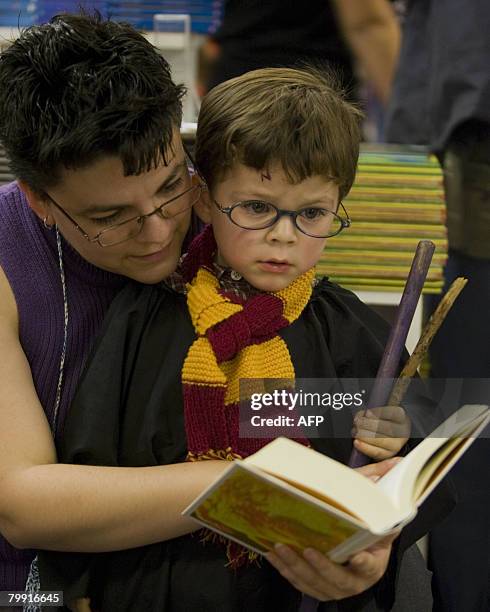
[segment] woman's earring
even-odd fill
[[[53,229],[54,225],[55,224],[49,224],[48,221],[49,217],[47,214],[43,219],[43,224],[45,228],[49,230]]]

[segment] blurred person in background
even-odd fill
[[[389,89],[399,49],[399,26],[391,5],[383,0],[330,0],[312,0],[302,4],[289,0],[223,0],[223,15],[221,24],[213,35],[208,38],[200,49],[198,67],[198,92],[201,96],[217,84],[253,69],[271,66],[293,66],[302,63],[325,64],[336,71],[351,100],[360,100],[355,63],[372,86],[379,100],[384,103],[389,98]]]
[[[393,87],[393,94],[386,117],[386,140],[390,142],[427,145],[438,157],[443,167],[446,194],[449,255],[445,270],[445,291],[457,276],[467,277],[469,282],[434,341],[430,353],[432,378],[463,378],[460,402],[489,403],[490,353],[490,115],[490,5],[487,0],[473,0],[464,3],[454,0],[407,0],[400,59]],[[490,457],[488,430],[452,472],[459,495],[459,502],[452,514],[431,533],[429,556],[434,578],[435,610],[447,612],[482,612],[490,609],[490,553],[488,508],[490,504],[490,483],[487,475]]]

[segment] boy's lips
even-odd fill
[[[259,267],[263,270],[269,272],[284,273],[290,268],[291,264],[286,260],[282,260],[270,259],[268,260],[263,260],[258,262]]]

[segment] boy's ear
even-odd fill
[[[206,224],[211,223],[211,209],[212,203],[210,194],[208,189],[204,188],[201,192],[200,198],[194,206],[195,211],[201,220]]]
[[[21,180],[18,180],[18,184],[20,188],[23,192],[28,202],[29,206],[33,211],[40,219],[44,221],[49,222],[50,211],[48,203],[40,194],[35,192],[28,184]]]

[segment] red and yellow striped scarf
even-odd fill
[[[243,395],[243,381],[254,379],[247,387],[247,397],[253,392],[264,392],[267,379],[287,380],[294,385],[295,372],[286,343],[276,332],[289,325],[299,317],[311,297],[314,269],[309,270],[284,289],[274,293],[260,293],[243,300],[232,294],[223,292],[213,271],[213,260],[217,247],[210,225],[193,242],[183,263],[183,275],[188,284],[187,303],[197,338],[188,351],[182,372],[185,424],[187,438],[188,460],[243,458],[257,451],[271,440],[264,438],[239,438],[239,408]],[[307,444],[307,439],[297,440]],[[240,397],[240,379],[242,384]]]

